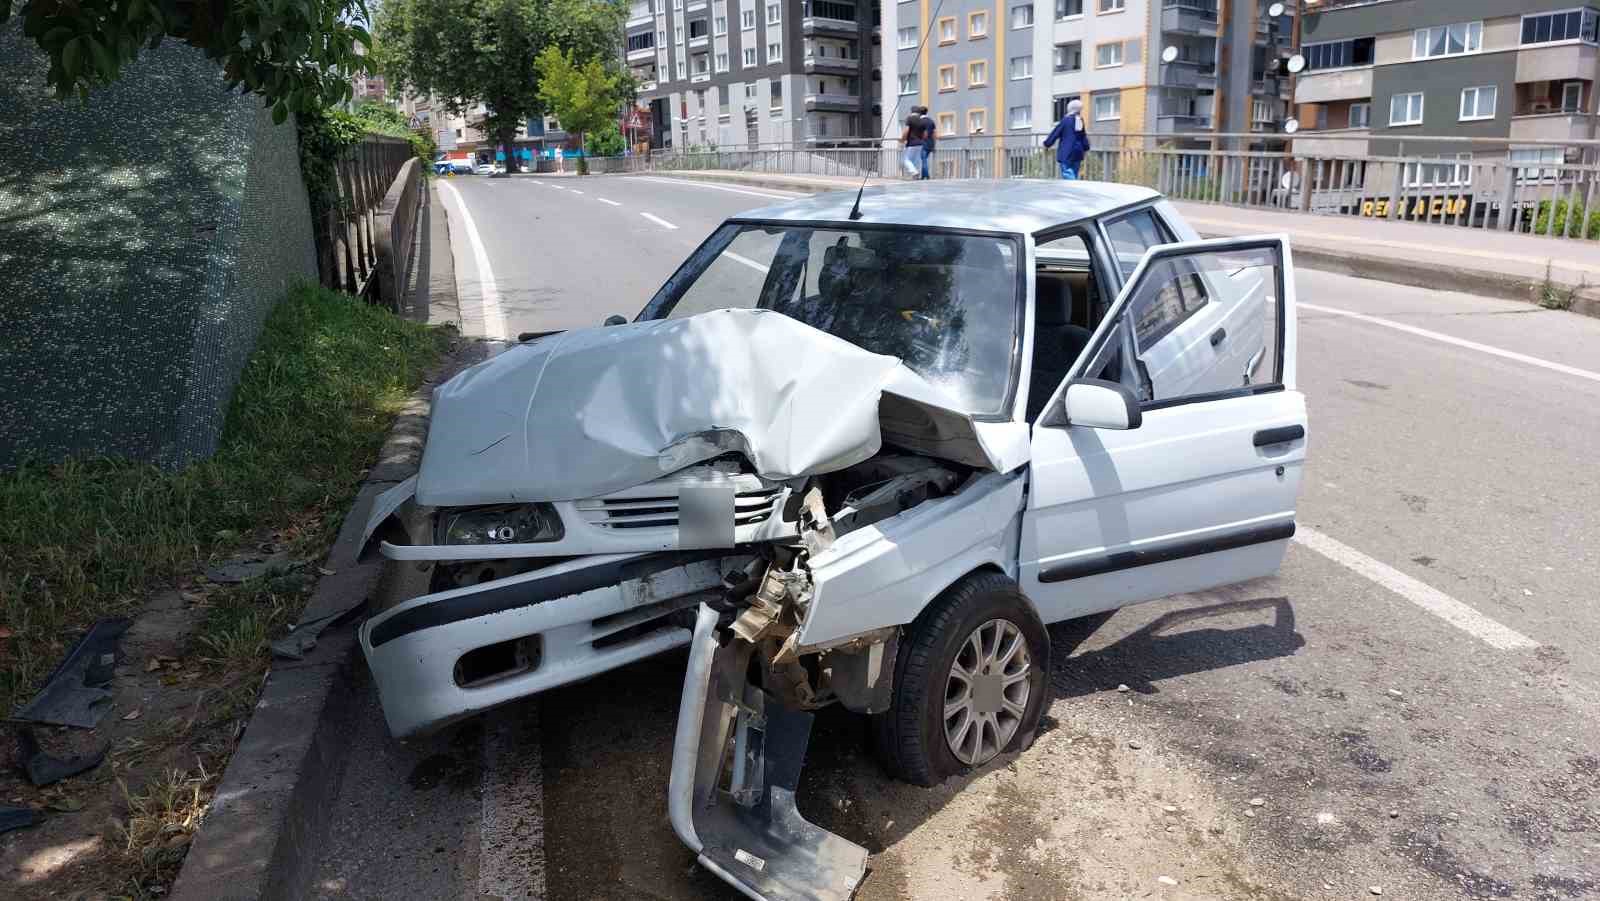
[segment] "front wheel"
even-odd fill
[[[890,709],[874,718],[874,735],[880,758],[894,776],[915,784],[930,785],[985,764],[1001,754],[1028,748],[1048,699],[1050,638],[1030,603],[1012,580],[994,571],[972,575],[948,589],[927,608],[908,629],[896,667],[895,695]]]

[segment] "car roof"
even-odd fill
[[[1088,181],[1018,179],[997,181],[975,180],[941,180],[868,185],[861,199],[861,223],[912,225],[1021,233],[1033,233],[1060,225],[1100,216],[1118,209],[1158,198],[1159,192],[1140,186]],[[792,201],[742,213],[735,219],[793,221],[847,221],[857,192],[850,190],[806,196]]]

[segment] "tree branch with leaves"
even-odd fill
[[[302,113],[348,101],[351,95],[350,76],[367,68],[362,51],[372,43],[367,31],[368,7],[363,0],[0,0],[0,25],[19,16],[23,33],[41,48],[51,63],[46,78],[59,97],[86,96],[93,87],[110,83],[146,49],[154,49],[169,37],[197,48],[221,65],[227,88],[258,93],[272,106],[274,121],[282,123],[290,112]]]
[[[611,72],[597,58],[578,63],[571,52],[548,46],[537,58],[536,65],[541,77],[540,97],[566,130],[578,134],[581,144],[588,135],[603,129],[609,123],[615,123],[625,87],[622,77]],[[579,174],[587,174],[586,153],[579,161]]]

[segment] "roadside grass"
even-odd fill
[[[128,811],[127,819],[115,824],[113,830],[116,850],[125,862],[126,887],[134,898],[147,897],[145,886],[153,883],[168,884],[177,871],[206,809],[217,775],[198,762],[193,770],[171,770],[147,782],[138,793],[130,792],[126,783],[117,781]]]
[[[1575,286],[1562,285],[1554,281],[1552,275],[1552,261],[1547,261],[1546,273],[1543,282],[1539,287],[1537,301],[1542,308],[1557,310],[1571,310],[1579,294],[1588,287],[1586,277],[1582,277],[1579,284]]]
[[[0,710],[13,710],[40,686],[76,632],[102,616],[136,614],[147,592],[190,578],[210,560],[271,532],[281,536],[291,559],[321,556],[384,437],[393,415],[450,342],[449,333],[407,321],[334,292],[308,285],[291,291],[272,313],[235,391],[216,455],[176,473],[126,461],[96,460],[25,466],[0,476]],[[288,594],[264,584],[220,593],[200,635],[205,655],[236,664],[249,655],[264,662],[266,634],[292,616]]]

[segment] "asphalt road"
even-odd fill
[[[872,764],[856,717],[821,717],[799,797],[803,813],[874,852],[860,898],[1344,898],[1351,897],[1600,898],[1600,465],[1600,321],[1506,302],[1300,270],[1299,376],[1311,408],[1310,460],[1298,511],[1302,530],[1279,576],[1227,590],[1166,600],[1054,628],[1056,698],[1034,750],[932,791],[891,783]],[[360,723],[316,893],[320,897],[735,898],[679,848],[666,822],[664,791],[683,657],[673,654],[472,723],[415,749],[389,742],[376,712]],[[493,335],[598,324],[609,313],[633,314],[721,218],[784,198],[780,192],[637,177],[452,179],[445,190],[467,329]],[[456,203],[469,211],[483,252],[475,254]]]

